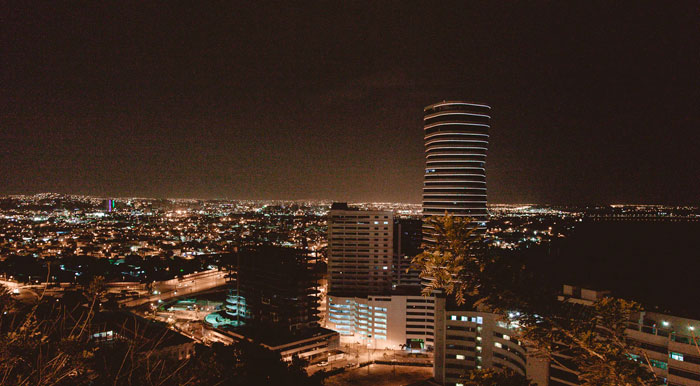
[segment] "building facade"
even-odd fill
[[[632,347],[634,352],[631,356],[637,360],[646,362],[647,357],[655,373],[665,384],[673,386],[700,386],[700,340],[697,334],[700,329],[700,321],[656,312],[640,312],[629,322],[628,327],[625,331],[627,342]],[[562,367],[560,363],[570,363],[569,358],[564,354],[559,354],[557,358],[559,364],[553,361],[549,365],[549,376],[546,385],[555,386],[576,386],[580,385],[576,372],[569,368]],[[596,291],[565,285],[560,300],[586,305],[593,305],[596,300],[609,295],[609,291]]]
[[[457,217],[467,217],[473,220],[472,225],[477,227],[476,237],[484,234],[488,215],[485,165],[489,142],[490,106],[462,101],[444,101],[424,107],[424,135],[426,160],[423,189],[423,216],[443,216],[447,214]],[[509,368],[521,374],[526,374],[526,352],[509,327],[498,320],[496,315],[472,310],[469,305],[459,306],[439,292],[434,299],[434,337],[435,341],[434,366],[434,377],[437,382],[455,386],[466,370],[484,368]],[[423,242],[428,245],[436,241],[432,227],[427,221],[423,224]]]
[[[517,332],[506,322],[500,319],[499,315],[484,312],[464,310],[450,310],[445,297],[437,296],[435,300],[435,324],[434,379],[441,384],[453,386],[460,385],[460,379],[467,370],[485,368],[508,369],[512,370],[519,374],[526,375],[528,371],[528,360],[526,348],[517,338]]]
[[[433,346],[433,327],[434,311],[433,298],[425,298],[417,292],[413,294],[393,294],[361,297],[342,297],[330,296],[327,327],[340,333],[342,342],[349,343],[360,343],[374,349],[403,349],[424,350]]]
[[[329,214],[328,223],[328,290],[330,295],[343,296],[356,296],[374,294],[388,294],[392,287],[393,231],[393,211],[367,211],[349,207],[343,203],[334,203]]]
[[[424,108],[424,134],[426,159],[423,192],[423,216],[441,216],[447,213],[454,216],[466,216],[474,219],[481,232],[485,232],[487,217],[487,202],[485,166],[488,147],[490,116],[490,106],[460,101],[447,101],[433,104]],[[424,242],[434,242],[429,225],[424,224]]]
[[[421,296],[417,273],[413,271],[406,272],[412,258],[419,252],[421,240],[421,219],[395,219],[393,212],[364,210],[349,207],[342,203],[335,203],[330,210],[328,223],[328,289],[325,327],[339,332],[344,343],[359,343],[375,349],[394,349],[409,348],[423,350],[433,346],[433,299]]]
[[[671,315],[652,312],[642,312],[637,320],[631,322],[626,332],[627,341],[639,350],[639,361],[643,360],[645,354],[648,358],[656,374],[672,386],[700,386],[700,341],[696,332],[700,330],[700,321]]]
[[[317,274],[308,263],[313,260],[307,251],[293,248],[270,246],[240,248],[236,253],[231,286],[222,311],[208,315],[204,320],[212,327],[209,331],[210,338],[227,343],[243,340],[253,341],[280,354],[284,360],[291,360],[294,355],[313,362],[327,359],[329,354],[338,349],[339,343],[339,333],[320,326],[318,317]]]
[[[410,268],[413,258],[421,252],[422,236],[422,220],[411,218],[396,218],[394,224],[394,246],[393,275],[394,275],[392,287],[420,287],[419,271]]]
[[[224,312],[229,319],[235,321],[236,328],[250,323],[259,326],[267,326],[273,329],[295,332],[318,326],[318,309],[315,276],[308,264],[309,257],[305,251],[291,248],[277,247],[251,247],[238,250],[233,283],[225,302]]]

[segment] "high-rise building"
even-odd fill
[[[328,353],[338,348],[339,333],[321,327],[318,323],[318,303],[316,283],[316,274],[310,265],[308,251],[299,249],[270,246],[242,248],[236,252],[232,285],[222,311],[207,316],[204,321],[216,328],[217,338],[225,343],[245,339],[254,341],[280,354],[286,360],[291,360],[294,355],[310,360],[320,360],[327,357]]]
[[[394,273],[393,288],[400,287],[411,286],[420,287],[419,271],[411,268],[412,259],[421,252],[422,236],[422,220],[414,218],[396,218],[394,224],[394,256],[393,269]]]
[[[489,138],[490,106],[460,101],[444,101],[424,107],[424,132],[426,161],[423,191],[423,216],[440,216],[446,213],[455,216],[474,218],[483,233],[487,219],[487,200],[485,166]],[[434,242],[429,225],[424,224],[424,242]]]
[[[412,257],[417,254],[420,246],[420,220],[396,219],[391,211],[362,210],[349,207],[344,203],[334,203],[331,209],[328,220],[328,286],[326,327],[339,332],[343,342],[362,344],[376,349],[409,347],[415,350],[421,350],[433,345],[433,299],[422,297],[415,272],[405,273]]]
[[[360,296],[372,294],[387,294],[391,289],[392,282],[393,236],[394,220],[392,211],[361,211],[356,208],[350,208],[346,203],[334,203],[329,214],[328,227],[328,257],[329,293],[338,296]]]
[[[236,325],[244,325],[251,322],[258,326],[287,330],[292,332],[317,327],[317,301],[314,275],[308,264],[308,257],[304,251],[292,248],[274,247],[241,248],[238,252],[235,277],[229,296],[227,297],[225,311],[229,318],[237,321]]]
[[[484,234],[488,215],[485,165],[488,146],[490,115],[490,106],[460,101],[445,101],[424,107],[424,132],[426,161],[423,191],[423,217],[448,215],[471,218],[478,230],[475,235]],[[497,315],[481,312],[470,305],[459,306],[440,292],[434,299],[434,379],[444,385],[457,385],[465,370],[477,368],[509,368],[521,374],[526,374],[526,353],[519,341],[511,336],[509,325],[500,321]],[[423,241],[428,245],[436,241],[433,229],[426,221],[423,226]]]

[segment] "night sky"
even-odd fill
[[[178,5],[173,2],[36,2],[2,3],[0,55],[0,194],[52,192],[117,196],[267,199],[325,199],[420,202],[424,162],[422,128],[422,107],[441,100],[464,99],[492,105],[491,143],[487,163],[489,202],[569,204],[590,203],[698,203],[700,199],[700,4],[696,1],[621,2],[617,1],[445,2],[326,2],[322,5],[259,5],[257,1]]]

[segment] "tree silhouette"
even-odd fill
[[[501,315],[503,321],[516,324],[522,338],[530,347],[530,351],[579,373],[580,380],[584,386],[610,385],[614,386],[655,385],[659,383],[655,376],[648,360],[639,362],[633,358],[642,351],[627,344],[625,340],[625,328],[632,315],[640,311],[642,306],[634,302],[611,298],[599,299],[591,305],[582,305],[558,300],[554,294],[538,284],[538,277],[521,265],[512,263],[489,253],[475,232],[472,219],[447,216],[427,218],[428,227],[432,228],[436,243],[423,245],[425,251],[414,258],[412,266],[421,271],[421,277],[430,282],[423,294],[439,290],[455,297],[457,304],[465,304],[468,298],[474,307]],[[558,354],[565,354],[573,358],[569,364],[557,362]]]
[[[479,369],[469,371],[462,377],[461,382],[464,386],[534,386],[534,383],[530,382],[526,377],[516,373],[511,370],[503,370],[499,371],[492,369]]]

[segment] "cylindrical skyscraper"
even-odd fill
[[[487,198],[485,165],[488,146],[490,115],[490,106],[460,101],[445,101],[424,107],[424,131],[426,162],[423,192],[423,215],[428,216],[450,214],[454,216],[464,216],[474,218],[483,233],[487,219]],[[425,227],[423,239],[426,243],[434,242],[430,227]]]

